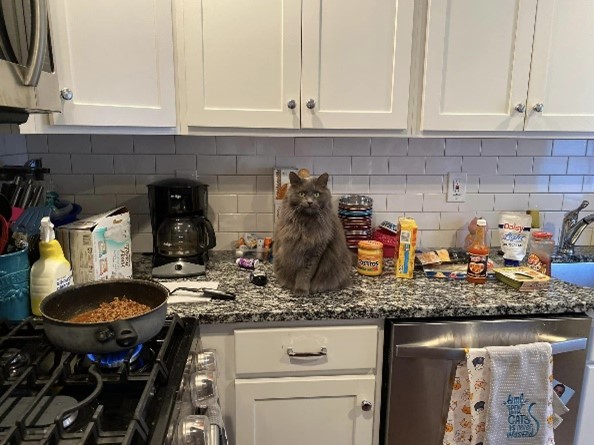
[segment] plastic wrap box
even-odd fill
[[[105,280],[115,278],[132,278],[132,259],[130,214],[126,207],[120,207],[110,211],[64,225],[56,228],[56,236],[72,266],[74,283],[79,284],[97,280]]]

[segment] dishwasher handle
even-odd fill
[[[418,358],[448,360],[454,360],[458,361],[466,358],[466,348],[455,348],[430,346],[429,344],[420,342],[421,343],[413,343],[396,345],[394,351],[394,356],[401,358]],[[537,340],[551,343],[552,353],[554,355],[564,353],[577,351],[586,349],[588,339],[584,337],[570,338],[564,338],[542,335]]]

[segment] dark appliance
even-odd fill
[[[174,178],[162,180],[148,185],[149,206],[150,210],[153,239],[153,263],[152,276],[159,278],[170,278],[201,275],[205,274],[206,264],[208,260],[208,250],[216,246],[215,234],[212,224],[206,217],[208,206],[208,185],[189,179]]]
[[[170,443],[179,421],[178,401],[183,394],[192,352],[200,348],[198,323],[195,318],[180,318],[175,315],[167,319],[157,335],[143,344],[129,350],[110,355],[76,354],[54,348],[45,335],[42,318],[30,318],[17,325],[0,321],[0,444],[142,444],[161,445]]]

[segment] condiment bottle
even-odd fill
[[[383,243],[372,240],[367,241],[359,241],[358,246],[358,256],[357,269],[360,274],[370,276],[377,276],[382,274],[383,266]]]
[[[486,221],[483,219],[478,219],[476,223],[477,225],[476,233],[472,242],[467,250],[468,254],[467,281],[476,284],[484,284],[486,280],[488,261],[489,248],[486,242]]]
[[[541,231],[537,231],[532,233],[528,249],[527,266],[537,271],[550,276],[551,274],[551,255],[553,254],[554,248],[553,233]]]

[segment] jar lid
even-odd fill
[[[532,232],[532,237],[536,239],[546,240],[548,239],[552,239],[553,235],[552,233],[544,231],[534,231],[536,232]]]
[[[383,247],[383,243],[379,241],[371,240],[362,240],[364,241],[359,241],[358,246],[359,248],[376,250],[374,249],[382,249]]]

